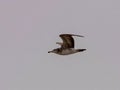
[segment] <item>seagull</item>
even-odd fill
[[[81,35],[69,34],[60,34],[59,37],[61,37],[61,38],[63,42],[64,43],[58,42],[55,43],[58,44],[62,47],[51,50],[53,51],[48,51],[48,53],[53,53],[61,55],[68,55],[73,54],[78,52],[82,52],[86,50],[87,49],[75,49],[74,46],[75,42],[74,44],[74,40],[72,36],[83,37],[85,37]]]

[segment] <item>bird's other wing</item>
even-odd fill
[[[63,45],[60,47],[65,48],[74,48],[74,40],[72,36],[73,35],[67,34],[61,34],[60,36],[63,41]]]
[[[63,45],[60,46],[63,48],[74,48],[74,40],[72,36],[85,37],[81,35],[69,34],[61,34],[59,35],[63,41]]]

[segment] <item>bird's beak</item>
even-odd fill
[[[52,53],[54,51],[48,51],[48,53]]]

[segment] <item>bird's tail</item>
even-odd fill
[[[82,52],[86,50],[87,49],[77,49],[78,52]]]

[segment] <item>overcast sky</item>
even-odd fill
[[[0,90],[120,90],[120,0],[0,0]],[[61,56],[56,54],[48,53],[47,52],[55,48],[59,47],[55,42],[62,41],[58,36],[62,33],[69,33],[82,35],[86,37],[84,38],[75,37],[75,44],[76,42],[75,48],[86,48],[87,51],[66,56]]]

